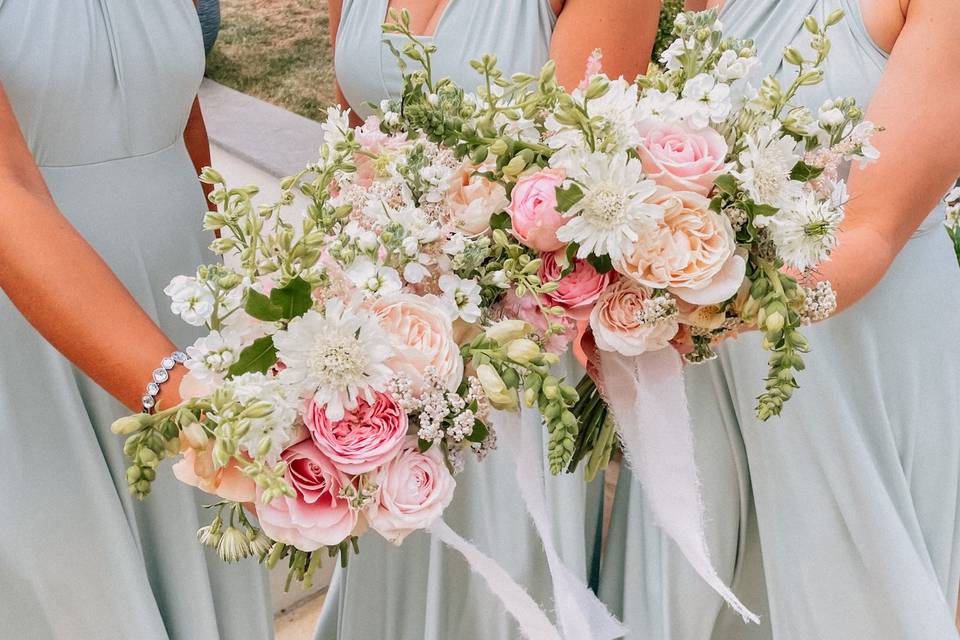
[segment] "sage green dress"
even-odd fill
[[[762,424],[754,418],[754,402],[768,368],[758,334],[748,334],[722,347],[720,360],[711,372],[712,384],[697,390],[692,400],[698,434],[719,419],[728,432],[731,418],[742,433],[752,483],[769,600],[769,619],[774,640],[924,640],[957,638],[954,622],[960,576],[960,341],[960,313],[960,271],[941,224],[943,211],[936,210],[922,223],[878,285],[852,308],[806,331],[813,351],[805,357],[807,368],[798,378],[800,387],[779,418]],[[785,46],[805,47],[810,37],[801,22],[810,13],[821,21],[835,9],[844,9],[847,18],[829,32],[832,44],[824,86],[805,88],[798,98],[815,110],[828,97],[851,96],[868,105],[884,70],[888,56],[874,43],[864,25],[858,0],[730,0],[720,18],[729,33],[755,39],[766,73],[774,72],[787,84],[796,70],[778,63]],[[747,485],[739,453],[737,469],[708,510],[726,521],[731,496]],[[627,574],[606,592],[610,598],[625,597],[624,608],[645,606],[637,576]],[[715,541],[718,555],[740,547],[750,530],[730,524]],[[623,548],[640,544],[650,529],[640,515],[623,525]],[[724,640],[742,637],[728,628]],[[734,564],[735,571],[746,572],[745,563]],[[923,126],[920,118],[908,126]]]
[[[152,495],[142,504],[128,495],[122,439],[109,431],[113,420],[129,412],[70,364],[28,324],[6,296],[0,293],[0,584],[0,637],[20,640],[214,640],[219,638],[259,640],[273,636],[265,578],[255,563],[227,566],[196,541],[195,532],[210,517],[198,507],[212,499],[174,479],[167,464],[160,468]],[[178,345],[191,344],[197,333],[172,315],[162,289],[175,274],[190,272],[208,258],[200,228],[205,202],[181,136],[205,66],[200,31],[192,0],[1,0],[0,9],[0,75],[25,138],[60,210],[106,261],[140,303]],[[63,272],[54,286],[75,290],[86,285]],[[86,321],[111,323],[109,307]],[[42,255],[59,249],[54,246],[22,247]]]
[[[395,548],[374,533],[361,539],[361,553],[350,560],[349,569],[336,574],[316,633],[319,640],[446,640],[456,638],[475,640],[506,640],[520,637],[516,627],[482,579],[472,574],[463,557],[419,531]],[[451,527],[497,561],[549,611],[551,584],[544,554],[517,490],[512,457],[508,451],[496,450],[481,464],[469,459],[466,470],[459,476],[456,496],[444,516]],[[479,76],[469,67],[469,60],[494,52],[506,73],[522,72],[536,73],[547,60],[555,18],[547,0],[450,0],[432,39],[440,49],[435,59],[436,77],[450,77],[470,90],[480,84]],[[361,114],[370,113],[364,103],[400,96],[401,76],[392,54],[381,42],[380,26],[387,14],[387,0],[345,0],[337,39],[336,64],[338,82],[351,105]],[[556,541],[566,565],[586,579],[595,516],[586,517],[586,510],[599,510],[599,482],[592,487],[594,499],[587,500],[588,488],[580,474],[546,478]],[[524,427],[544,432],[538,412],[526,412],[523,417]],[[576,383],[583,371],[570,358],[564,365],[569,378]]]

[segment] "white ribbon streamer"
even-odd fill
[[[517,621],[521,634],[528,640],[565,640],[532,597],[494,560],[480,551],[477,547],[454,532],[441,518],[428,528],[433,536],[462,554],[474,572],[481,576],[487,583],[492,592],[498,597],[508,612]]]
[[[648,503],[658,524],[675,543],[699,575],[733,608],[747,621],[758,623],[760,619],[745,607],[720,578],[713,567],[705,537],[704,512],[683,378],[682,360],[675,350],[668,348],[634,357],[626,357],[613,352],[599,351],[604,398],[613,414],[627,462],[642,486]]]
[[[626,628],[613,616],[591,590],[565,565],[556,549],[547,506],[542,462],[543,453],[537,431],[525,425],[517,414],[511,414],[507,424],[498,424],[497,436],[514,456],[517,481],[521,496],[541,541],[551,574],[554,598],[554,608],[565,640],[612,640],[623,637],[627,632]]]

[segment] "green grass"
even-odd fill
[[[217,82],[313,119],[321,119],[327,106],[335,101],[333,57],[329,41],[326,0],[221,0],[222,27],[217,43],[207,60],[207,75]]]
[[[333,68],[333,53],[329,42],[326,0],[221,0],[222,27],[217,43],[207,60],[207,75],[215,81],[312,119],[323,120],[327,106],[335,101],[335,76]],[[654,57],[668,44],[673,19],[682,6],[683,0],[665,0]]]

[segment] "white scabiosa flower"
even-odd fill
[[[443,298],[448,304],[456,317],[470,324],[477,322],[481,315],[481,288],[477,283],[471,280],[464,279],[452,274],[445,274],[440,276],[438,284],[443,292]]]
[[[332,422],[342,419],[346,408],[355,408],[359,396],[373,402],[375,392],[384,390],[393,373],[384,361],[393,354],[389,340],[371,313],[359,307],[358,300],[354,299],[348,306],[335,298],[327,303],[323,313],[312,311],[291,321],[287,329],[274,335],[274,340],[279,359],[285,367],[280,377],[311,397],[317,405],[326,405],[326,414]]]
[[[381,296],[399,292],[403,288],[398,272],[390,267],[375,264],[370,258],[360,257],[345,271],[346,276],[367,296]]]
[[[563,214],[571,220],[557,230],[557,238],[564,243],[576,242],[579,246],[577,257],[583,260],[592,253],[599,256],[608,255],[615,263],[631,250],[643,233],[653,232],[664,215],[664,207],[647,202],[657,189],[654,181],[645,179],[639,159],[630,158],[624,153],[611,156],[603,153],[594,153],[585,157],[581,165],[573,167],[568,177],[576,181],[583,191],[583,198]]]
[[[837,202],[844,192],[841,185],[836,196],[826,201],[820,200],[814,191],[807,191],[790,206],[782,209],[772,218],[768,227],[768,233],[776,248],[778,254],[785,264],[800,271],[805,271],[815,267],[826,260],[837,244],[837,233],[844,216],[842,205]]]
[[[797,142],[788,135],[780,135],[781,129],[778,122],[760,127],[755,134],[748,135],[746,139],[747,147],[738,155],[738,167],[731,172],[741,183],[743,188],[755,203],[783,209],[800,197],[802,190],[802,183],[791,179],[791,172],[801,158],[797,151]],[[768,218],[757,217],[754,224],[759,227],[764,226]]]
[[[209,287],[194,277],[180,275],[173,278],[169,285],[162,291],[171,298],[171,309],[174,314],[178,315],[187,323],[194,326],[203,326],[209,321],[214,308],[215,298]]]

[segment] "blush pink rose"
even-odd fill
[[[527,246],[542,252],[554,251],[563,247],[564,243],[557,238],[556,231],[567,221],[557,210],[556,189],[565,181],[565,172],[555,169],[546,169],[524,177],[517,181],[512,192],[509,210],[512,220],[512,227],[514,235]]]
[[[533,295],[519,296],[518,297],[512,289],[505,294],[501,304],[504,317],[521,320],[532,325],[540,335],[544,335],[548,328],[548,321],[541,312],[537,300]],[[566,330],[562,333],[552,335],[547,341],[545,346],[548,351],[558,355],[564,353],[576,334],[576,322],[572,317],[562,316],[553,318],[553,322],[562,325]]]
[[[703,196],[690,192],[672,192],[662,189],[653,201],[665,207],[665,214],[656,232],[644,238],[617,265],[619,271],[643,285],[653,288],[669,288],[670,292],[688,303],[700,305],[718,304],[728,299],[736,293],[743,281],[746,264],[743,258],[735,254],[736,244],[733,230],[727,218],[709,209],[709,201]]]
[[[637,356],[647,352],[659,350],[668,346],[679,330],[677,314],[652,323],[643,323],[641,316],[651,298],[651,290],[628,278],[622,278],[605,290],[594,307],[590,317],[590,325],[597,348],[606,351],[611,351],[627,356]]]
[[[310,402],[305,419],[307,427],[316,446],[341,471],[351,474],[359,474],[372,470],[390,460],[402,446],[408,426],[408,417],[391,395],[377,392],[372,402],[363,397],[358,397],[356,408],[346,411],[342,420],[332,421],[327,417],[324,406],[319,406],[314,402]]]
[[[443,311],[444,303],[434,295],[396,294],[377,299],[371,307],[381,326],[393,339],[394,355],[386,361],[393,371],[406,375],[410,379],[412,393],[419,394],[424,390],[424,371],[432,366],[450,391],[455,391],[462,381],[463,373],[463,363],[458,344],[454,337],[454,330],[451,318]]]
[[[642,138],[638,150],[645,172],[661,186],[678,191],[689,191],[705,196],[711,191],[715,179],[726,171],[725,158],[729,148],[724,137],[711,128],[695,130],[682,123],[665,123],[653,121],[644,121],[637,126]]]
[[[215,467],[212,455],[212,445],[198,449],[182,447],[183,457],[172,466],[173,475],[180,481],[226,500],[247,503],[254,502],[256,495],[256,486],[254,480],[242,473],[235,460],[231,459],[227,465],[219,469]]]
[[[560,306],[573,318],[578,320],[587,318],[594,303],[603,291],[612,281],[616,274],[612,271],[602,274],[586,261],[574,258],[574,269],[565,276],[561,276],[564,269],[561,262],[565,260],[564,250],[541,255],[542,262],[539,273],[542,283],[558,282],[558,288],[554,291],[543,295],[550,305]]]
[[[273,539],[293,546],[304,551],[313,551],[323,546],[338,544],[350,535],[358,521],[358,513],[351,508],[347,500],[340,497],[341,489],[349,483],[350,479],[338,470],[310,439],[306,439],[282,451],[281,457],[288,465],[285,477],[295,492],[295,497],[280,496],[265,505],[260,501],[260,489],[257,496],[257,515],[263,531]]]
[[[377,480],[379,487],[378,500],[368,509],[367,518],[371,527],[392,543],[399,544],[413,531],[426,528],[439,518],[452,500],[456,484],[446,465],[441,448],[434,446],[421,454],[416,437],[411,436],[406,441],[397,456],[378,471]]]
[[[454,228],[469,237],[474,237],[489,231],[490,216],[506,209],[509,203],[504,187],[500,184],[489,180],[485,177],[476,173],[480,168],[473,164],[465,163],[451,179],[450,187],[446,195],[446,203],[451,216],[451,222]]]

